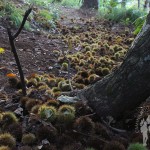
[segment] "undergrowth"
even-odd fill
[[[11,25],[13,25],[17,27],[19,27],[20,23],[21,24],[23,17],[23,15],[24,11],[20,8],[16,7],[16,5],[12,2],[10,2],[3,0],[1,2],[1,4],[0,17],[5,17],[9,18],[9,19],[11,23]],[[28,21],[27,21],[25,25],[25,29],[29,30],[30,29],[30,25]]]

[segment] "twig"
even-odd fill
[[[117,132],[118,133],[127,133],[127,131],[125,130],[119,129],[112,127],[106,123],[103,119],[101,119],[104,124],[113,131]]]
[[[97,113],[93,113],[91,114],[81,116],[83,117],[90,117],[95,115]]]
[[[86,134],[85,133],[79,132],[75,130],[72,131],[75,133],[76,133],[86,136],[90,137],[94,137],[94,136]],[[99,140],[105,143],[109,143],[107,141],[100,138],[98,138]]]
[[[32,8],[29,8],[25,13],[23,20],[17,32],[13,37],[13,39],[17,38],[20,33],[22,30],[28,17],[32,10]]]
[[[14,41],[18,36],[22,30],[27,19],[27,18],[31,12],[32,10],[32,8],[29,8],[25,13],[24,17],[19,29],[18,30],[14,36],[12,34],[10,28],[7,28],[8,36],[9,36],[9,40],[12,52],[13,52],[15,59],[18,69],[20,77],[20,78],[22,85],[22,92],[25,97],[26,93],[26,87],[24,79],[24,75],[20,62],[16,49],[14,42]]]

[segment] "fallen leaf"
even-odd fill
[[[16,77],[16,74],[10,73],[6,75],[8,77],[13,78],[11,77]]]

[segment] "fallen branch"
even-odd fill
[[[18,37],[22,30],[28,17],[32,10],[32,8],[29,8],[25,13],[23,20],[17,32],[15,33],[17,34],[12,35],[10,28],[7,28],[8,36],[9,36],[9,40],[11,48],[12,51],[15,58],[16,63],[18,68],[19,73],[22,86],[22,92],[25,97],[26,93],[26,87],[24,79],[24,75],[20,62],[16,49],[15,45],[14,40]]]
[[[107,127],[111,129],[113,131],[119,133],[126,134],[128,132],[126,130],[120,129],[119,129],[112,127],[108,124],[102,119],[101,119],[103,124]]]
[[[94,136],[80,132],[79,132],[75,130],[72,131],[75,133],[76,133],[80,134],[84,136],[90,137],[94,137]],[[103,139],[99,138],[98,139],[104,143],[109,143],[109,142]]]

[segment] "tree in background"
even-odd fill
[[[150,0],[145,0],[144,7],[143,5],[145,11],[146,9],[149,13],[150,4]]]
[[[140,0],[138,0],[138,9],[140,9]]]
[[[82,0],[82,4],[81,8],[91,8],[98,9],[99,4],[98,0]]]
[[[126,0],[122,0],[121,3],[121,7],[124,8],[126,7],[126,3],[127,1]]]

